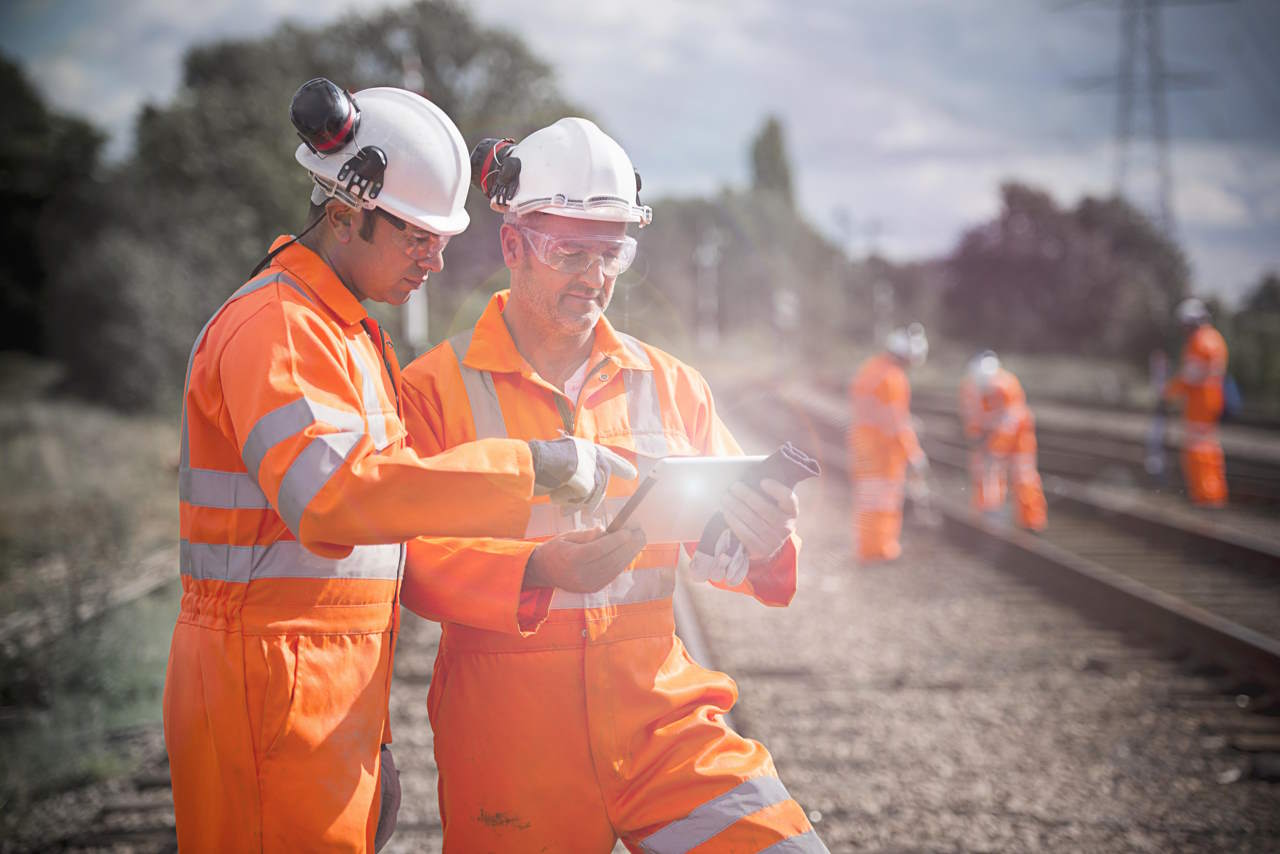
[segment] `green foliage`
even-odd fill
[[[44,245],[51,267],[51,309],[59,314],[52,347],[68,368],[68,384],[81,395],[128,409],[160,407],[179,398],[189,348],[205,319],[245,278],[277,234],[300,231],[307,209],[310,180],[292,157],[298,142],[288,121],[288,103],[297,86],[315,76],[327,76],[353,91],[376,85],[404,85],[407,75],[419,75],[423,91],[456,121],[468,140],[490,135],[518,137],[576,110],[558,95],[550,68],[510,34],[478,27],[459,5],[441,0],[425,0],[368,17],[350,17],[320,30],[284,25],[265,39],[223,42],[195,48],[185,57],[182,87],[170,105],[145,107],[136,124],[136,151],[82,204],[62,208]],[[432,277],[433,310],[446,318],[472,287],[501,266],[494,221],[480,202],[473,202],[474,227],[451,243],[446,273]],[[79,235],[75,257],[66,256],[66,238]]]
[[[50,111],[19,67],[11,61],[0,56],[0,87],[7,95],[6,107],[0,115],[0,339],[5,349],[15,349],[37,354],[43,350],[43,308],[48,261],[34,250],[44,214],[55,201],[77,193],[96,171],[103,136],[86,122]]]
[[[1266,274],[1246,297],[1240,310],[1223,329],[1229,345],[1229,371],[1237,380],[1247,409],[1273,415],[1280,414],[1280,274],[1271,272]]]
[[[752,186],[756,191],[775,194],[789,207],[794,207],[791,167],[787,156],[781,123],[776,116],[769,116],[751,144]]]
[[[1075,209],[1060,209],[1047,194],[1022,184],[1008,183],[1002,187],[1003,209],[997,218],[966,233],[946,264],[952,284],[945,297],[947,329],[957,337],[974,343],[1029,352],[1066,352],[1081,355],[1116,356],[1140,362],[1165,342],[1174,305],[1187,293],[1188,269],[1180,248],[1158,232],[1142,214],[1121,199],[1083,199]]]
[[[719,332],[726,334],[761,328],[785,334],[795,331],[779,306],[795,301],[794,315],[806,332],[788,345],[818,344],[824,333],[842,335],[846,332],[849,265],[839,250],[811,227],[776,192],[724,190],[713,198],[661,199],[656,202],[653,224],[640,233],[641,251],[634,268],[620,284],[615,301],[630,300],[624,325],[665,343],[686,343],[698,313],[698,288],[715,287],[718,293]],[[624,309],[618,304],[610,315],[619,321]]]

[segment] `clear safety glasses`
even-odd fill
[[[548,234],[523,226],[516,227],[524,235],[538,260],[545,265],[559,272],[573,274],[585,272],[598,262],[604,277],[615,278],[629,268],[636,256],[638,242],[630,236],[615,238],[594,237],[588,238],[568,237]]]
[[[374,209],[376,214],[388,222],[395,230],[391,236],[392,241],[409,257],[416,260],[421,260],[442,252],[450,240],[449,236],[441,235],[413,226],[379,207]]]

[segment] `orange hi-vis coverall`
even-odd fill
[[[535,474],[526,442],[488,440],[425,459],[407,447],[399,406],[399,370],[385,336],[321,258],[295,242],[220,307],[198,337],[188,366],[180,455],[181,605],[170,653],[164,695],[164,730],[170,765],[179,845],[183,851],[371,851],[379,799],[380,743],[388,741],[387,708],[405,541],[421,533],[519,535],[526,527]]]
[[[1166,387],[1165,397],[1171,399],[1184,398],[1182,465],[1187,490],[1193,502],[1208,506],[1222,506],[1228,501],[1223,452],[1217,427],[1223,411],[1223,384],[1226,372],[1228,353],[1225,341],[1218,331],[1207,323],[1199,326],[1189,337],[1184,347],[1179,373]]]
[[[998,509],[1003,506],[1006,499],[1006,484],[1003,470],[997,469],[988,452],[986,445],[986,418],[984,414],[982,396],[974,380],[967,375],[962,379],[959,389],[959,407],[963,430],[968,448],[968,461],[970,480],[971,503],[974,508],[984,512]]]
[[[977,394],[978,405],[975,420],[971,397],[967,403],[962,386],[961,408],[965,416],[966,435],[980,437],[977,441],[979,462],[971,465],[973,507],[984,512],[1000,509],[1006,494],[1006,477],[1014,498],[1014,519],[1019,526],[1031,530],[1043,530],[1047,523],[1047,509],[1041,481],[1037,468],[1037,448],[1033,417],[1021,385],[1011,372],[1001,367],[985,393]]]
[[[579,520],[546,503],[538,503],[523,540],[423,539],[410,543],[403,601],[413,612],[445,624],[427,700],[440,776],[439,795],[446,852],[609,852],[619,836],[632,852],[826,851],[801,809],[782,784],[765,747],[730,730],[722,720],[738,697],[735,682],[694,662],[674,633],[673,604],[679,544],[651,544],[608,587],[588,595],[547,588],[520,591],[526,563],[538,540],[577,527]],[[670,356],[598,321],[585,382],[576,402],[537,375],[518,351],[502,319],[506,291],[494,295],[477,324],[417,359],[405,371],[406,422],[415,445],[433,453],[482,437],[552,438],[562,431],[611,447],[637,462],[642,478],[656,459],[669,455],[735,455],[742,452],[715,412],[710,391],[700,375]],[[795,594],[799,540],[793,536],[770,564],[755,566],[745,582],[734,589],[771,606],[786,606]],[[617,512],[637,483],[613,480],[603,513]]]
[[[924,457],[910,419],[910,387],[905,370],[889,353],[882,353],[863,362],[850,387],[853,416],[849,436],[851,459],[851,482],[857,559],[863,562],[896,559],[901,553],[899,538],[901,530],[906,468]]]

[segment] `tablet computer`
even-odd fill
[[[761,455],[729,457],[667,457],[658,462],[611,521],[608,528],[610,532],[632,527],[642,528],[649,544],[698,541],[706,524],[719,509],[722,497],[732,484],[740,480],[766,457]]]

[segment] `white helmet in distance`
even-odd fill
[[[485,139],[471,152],[472,180],[490,199],[493,209],[522,215],[538,212],[579,219],[634,223],[644,226],[652,221],[652,208],[639,203],[640,178],[631,161],[620,145],[586,118],[567,117],[533,133],[517,144],[507,140]]]
[[[920,367],[925,363],[928,353],[928,342],[923,325],[918,322],[914,322],[905,327],[897,328],[891,331],[886,340],[886,350],[893,355],[914,367]]]
[[[980,391],[985,392],[990,389],[1001,369],[1001,363],[996,353],[991,350],[986,350],[974,356],[969,362],[967,368],[967,373],[969,377]]]
[[[376,87],[349,94],[322,77],[305,83],[294,96],[290,116],[303,141],[294,154],[298,162],[310,172],[316,185],[311,198],[317,204],[334,197],[350,206],[365,209],[379,208],[414,226],[445,236],[458,235],[470,223],[464,205],[470,169],[465,143],[457,127],[441,109],[418,94],[400,88]]]
[[[1209,320],[1209,312],[1204,303],[1199,299],[1192,297],[1180,302],[1176,309],[1176,315],[1179,322],[1184,325],[1191,326],[1202,324]]]

